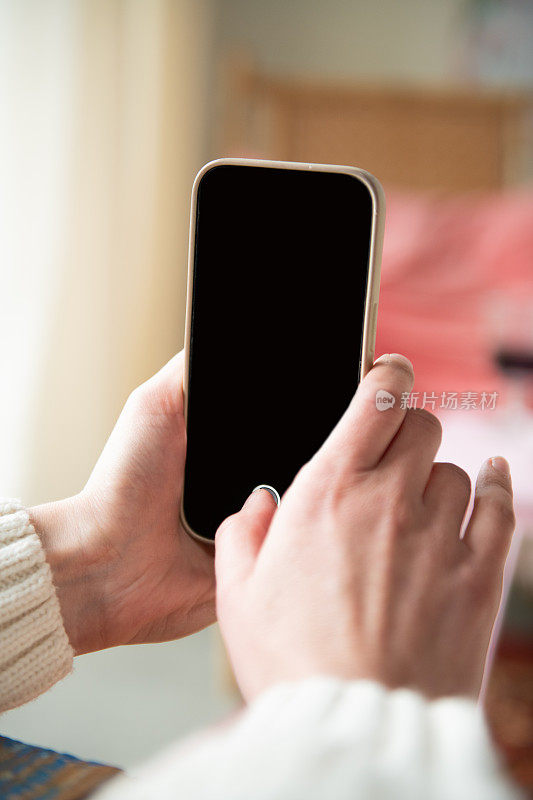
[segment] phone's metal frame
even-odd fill
[[[189,236],[187,298],[185,328],[185,341],[184,400],[185,424],[187,422],[190,345],[195,242],[196,234],[196,218],[198,187],[204,175],[212,169],[223,165],[246,166],[307,171],[342,173],[351,175],[361,181],[368,189],[372,199],[372,223],[362,342],[360,368],[360,380],[369,372],[374,360],[375,344],[382,250],[385,216],[385,202],[384,193],[380,183],[374,176],[364,170],[354,167],[337,165],[238,158],[221,158],[209,162],[202,167],[195,178],[192,189]],[[196,540],[213,545],[214,541],[198,534],[190,528],[185,517],[182,497],[180,512],[181,521],[188,534]]]

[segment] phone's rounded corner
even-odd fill
[[[192,191],[193,196],[197,195],[201,184],[205,177],[214,169],[218,166],[216,161],[211,161],[202,166],[196,175],[193,182]]]
[[[368,185],[371,189],[377,201],[377,211],[384,213],[386,204],[385,199],[385,192],[383,187],[378,178],[369,172],[363,171],[364,173],[365,179]]]
[[[382,184],[372,173],[360,168],[353,168],[352,175],[360,180],[366,187],[371,197],[373,210],[373,216],[382,222],[384,216],[386,203],[385,202],[385,193]]]
[[[211,545],[209,546],[214,546],[215,543],[214,539],[207,538],[200,535],[193,530],[187,521],[184,510],[183,501],[180,506],[180,510],[179,515],[180,521],[185,531],[192,539],[201,543]]]
[[[230,165],[234,163],[236,159],[222,158],[217,158],[206,163],[202,166],[195,176],[192,189],[193,195],[197,194],[201,183],[208,174],[221,167]]]

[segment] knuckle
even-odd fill
[[[324,458],[319,459],[318,453],[312,459],[304,464],[299,470],[294,478],[294,482],[296,482],[309,490],[318,489],[322,483],[321,478],[327,470],[324,470]]]
[[[471,491],[471,480],[467,472],[457,465],[452,463],[443,463],[440,467],[450,482],[460,488],[463,488],[466,494],[470,495]]]
[[[414,505],[406,498],[405,493],[400,492],[389,501],[386,511],[387,528],[392,535],[404,535],[415,528],[416,517]]]
[[[331,505],[333,501],[332,497],[335,484],[332,468],[328,468],[326,464],[317,465],[311,461],[302,467],[295,478],[287,493],[289,497],[298,501],[298,506],[303,512],[304,516],[311,518],[316,518],[322,515]]]
[[[442,438],[442,426],[439,420],[436,416],[425,409],[409,409],[407,413],[407,419],[409,423],[418,427],[422,433],[426,433],[438,439]]]
[[[217,535],[221,536],[237,528],[241,516],[239,512],[232,514],[222,521],[217,531]]]
[[[331,523],[338,518],[339,513],[353,502],[357,488],[357,476],[341,468],[329,458],[318,464],[312,460],[302,467],[287,493],[289,502],[297,499],[298,518],[307,520],[328,519]]]
[[[227,534],[229,530],[231,530],[235,523],[235,519],[237,515],[233,514],[235,515],[231,515],[221,522],[215,534],[215,544],[219,544],[221,538]]]
[[[314,496],[314,498],[322,499],[328,495],[335,484],[340,482],[338,474],[339,467],[335,460],[321,454],[320,458],[314,457],[300,469],[295,479],[294,483],[298,485],[299,490],[307,494],[310,501]]]
[[[316,466],[312,460],[303,465],[299,470],[294,478],[292,483],[288,491],[292,494],[296,492],[301,493],[311,498],[322,490],[324,481],[319,478],[321,478],[320,471]]]

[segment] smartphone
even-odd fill
[[[281,497],[301,467],[313,456],[347,408],[360,380],[373,363],[384,214],[383,192],[378,181],[367,172],[353,167],[243,159],[222,159],[205,164],[194,181],[191,208],[184,389],[187,435],[187,449],[181,519],[190,535],[205,542],[213,542],[217,528],[228,515],[236,512],[257,485],[269,486]]]

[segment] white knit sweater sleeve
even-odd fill
[[[348,682],[326,677],[319,677],[299,683],[279,685],[262,694],[237,720],[183,744],[177,744],[132,775],[114,779],[95,795],[94,800],[181,800],[359,800],[512,800],[521,796],[501,770],[480,710],[470,699],[452,698],[429,702],[411,690],[390,691],[371,681]]]
[[[29,520],[28,512],[15,500],[0,500],[0,711],[11,709],[36,697],[69,673],[72,667],[73,652],[64,629],[60,608],[53,585],[50,568],[46,560],[41,542]]]

